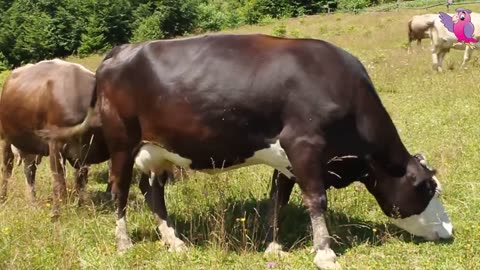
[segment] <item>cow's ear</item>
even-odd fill
[[[426,158],[424,154],[420,153],[414,153],[416,154],[412,155],[420,161],[425,161],[426,163]]]

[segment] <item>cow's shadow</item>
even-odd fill
[[[177,215],[169,210],[169,217],[172,221],[177,232],[184,241],[194,246],[206,246],[214,243],[228,250],[241,252],[247,250],[263,251],[266,247],[265,241],[267,232],[267,213],[269,205],[268,198],[257,200],[253,198],[241,201],[231,198],[224,201],[222,209],[214,207],[208,209],[201,214],[194,214],[187,218],[183,215]],[[343,212],[337,211],[330,208],[327,213],[328,228],[331,238],[331,247],[339,255],[344,254],[349,249],[358,245],[380,246],[393,238],[410,243],[421,244],[423,240],[408,233],[389,223],[380,223],[367,220],[354,216],[350,216]],[[291,202],[284,207],[280,224],[279,240],[286,251],[312,246],[311,223],[307,210],[300,202]],[[110,194],[102,190],[90,192],[90,198],[97,209],[114,213],[115,206]],[[137,226],[132,228],[131,237],[134,242],[149,241],[157,241],[161,238],[157,230],[151,227]],[[129,200],[135,200],[137,206],[142,205],[150,212],[140,192],[131,192]],[[97,182],[106,183],[108,178],[108,170],[101,170],[95,176]],[[138,182],[139,174],[135,171],[131,189],[138,189]],[[451,241],[440,241],[441,244],[451,243]]]
[[[90,173],[89,171],[89,181],[94,181],[92,182],[107,184],[108,182],[109,174],[109,170],[107,169],[98,169],[94,170],[93,169]]]
[[[267,229],[267,211],[269,204],[268,199],[239,201],[230,200],[225,203],[227,207],[221,211],[217,209],[209,209],[207,213],[202,215],[194,215],[188,219],[170,212],[170,217],[178,233],[184,241],[192,246],[203,247],[213,243],[223,249],[235,252],[252,251],[263,252],[266,247],[265,241]],[[341,255],[354,246],[361,245],[379,246],[384,244],[390,239],[395,238],[406,242],[419,243],[423,241],[392,225],[364,220],[360,218],[348,216],[344,213],[328,209],[327,220],[331,237],[331,247],[337,254]],[[299,248],[312,247],[311,223],[308,213],[304,207],[298,203],[289,203],[284,209],[283,216],[285,217],[280,223],[279,239],[285,251],[292,251]],[[131,234],[133,242],[152,241],[159,241],[161,237],[155,228],[138,227],[132,230]],[[245,221],[241,219],[246,216]]]

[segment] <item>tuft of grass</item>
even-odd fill
[[[455,228],[455,239],[451,242],[423,242],[393,226],[383,214],[373,197],[360,185],[355,184],[340,190],[328,190],[328,223],[333,247],[344,269],[480,269],[480,227],[477,220],[480,207],[480,142],[480,104],[478,56],[474,52],[466,70],[454,68],[439,75],[432,71],[428,40],[423,41],[424,50],[412,43],[413,53],[409,55],[400,45],[407,39],[406,24],[409,18],[424,11],[402,10],[393,12],[307,16],[283,21],[286,29],[295,29],[304,36],[324,39],[345,49],[359,58],[365,65],[387,110],[392,118],[404,143],[411,153],[422,152],[436,170],[444,188],[443,201]],[[91,203],[79,208],[70,200],[62,209],[62,217],[55,223],[50,222],[51,178],[48,162],[44,159],[37,172],[37,192],[39,203],[38,209],[30,209],[24,197],[25,185],[21,169],[17,167],[10,187],[8,201],[0,206],[0,269],[258,269],[267,268],[267,263],[275,264],[274,269],[314,269],[310,249],[312,244],[309,217],[303,205],[298,187],[294,188],[291,200],[285,211],[285,218],[281,223],[280,239],[290,254],[286,257],[264,256],[265,218],[272,169],[264,166],[253,166],[215,176],[192,172],[188,179],[167,184],[166,199],[169,214],[179,234],[189,243],[190,251],[185,254],[170,254],[155,229],[154,219],[145,204],[135,181],[132,185],[128,205],[128,230],[135,243],[134,247],[121,257],[116,253],[114,235],[114,204],[101,196],[106,186],[107,164],[94,165],[91,171],[87,190],[91,196]],[[271,19],[268,25],[250,26],[224,31],[228,33],[272,33],[277,22]],[[77,62],[95,71],[103,57],[94,55],[86,58],[68,57],[68,61]],[[453,50],[446,55],[445,65],[461,66],[463,52]],[[72,170],[67,170],[68,187],[73,188]],[[480,5],[467,5],[471,10],[480,10]],[[445,7],[439,7],[427,11],[436,13]]]

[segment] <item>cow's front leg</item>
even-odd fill
[[[145,197],[147,204],[154,214],[162,239],[170,246],[169,251],[174,251],[181,252],[187,250],[185,243],[177,237],[175,230],[171,224],[170,220],[169,220],[165,202],[164,193],[165,186],[168,176],[166,172],[156,175],[152,174],[153,179],[149,180],[149,176],[142,173],[139,185],[141,190]],[[150,187],[150,182],[153,184]]]
[[[313,246],[316,253],[314,260],[315,265],[320,269],[341,269],[337,259],[336,255],[330,247],[330,238],[325,219],[325,215],[327,208],[327,199],[322,167],[321,156],[324,145],[324,141],[322,137],[313,135],[307,136],[304,135],[285,140],[284,144],[294,172],[302,193],[303,201],[308,210],[310,215],[313,233]]]
[[[86,187],[88,179],[88,176],[89,166],[83,165],[78,166],[80,167],[74,168],[76,169],[75,173],[75,177],[76,183],[75,190],[78,197],[78,204],[79,206],[85,203],[88,199],[88,195],[86,191]]]
[[[281,218],[280,214],[284,206],[288,203],[292,190],[294,186],[295,182],[275,169],[272,178],[271,188],[270,195],[270,204],[268,210],[268,228],[267,232],[266,241],[268,244],[264,254],[275,253],[282,255],[286,254],[282,250],[282,245],[278,241],[278,232],[279,230],[278,225]]]
[[[447,51],[443,50],[441,51],[440,51],[438,55],[439,62],[438,66],[439,64],[439,68],[438,70],[439,72],[443,72],[443,62],[446,55]]]
[[[65,163],[60,152],[61,147],[59,142],[49,142],[49,148],[50,168],[52,173],[53,181],[53,197],[52,218],[56,219],[59,215],[59,208],[60,202],[64,200],[66,196],[65,170]]]

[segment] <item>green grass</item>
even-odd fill
[[[407,38],[406,23],[411,16],[425,11],[411,11],[313,16],[284,21],[262,26],[249,26],[224,32],[233,33],[261,33],[272,34],[275,28],[284,25],[287,36],[310,37],[324,39],[342,47],[360,58],[368,70],[378,91],[398,130],[403,141],[411,153],[423,152],[432,166],[436,168],[444,189],[443,200],[454,224],[456,239],[450,243],[423,242],[391,226],[371,195],[361,185],[353,185],[345,189],[328,191],[329,201],[328,220],[335,250],[344,269],[480,269],[480,226],[478,222],[480,207],[480,124],[480,69],[478,61],[478,52],[474,52],[467,71],[459,69],[463,51],[451,51],[446,57],[445,64],[446,72],[439,74],[432,72],[428,40],[423,40],[424,50],[413,45],[416,52],[408,55],[405,48]],[[216,176],[193,173],[188,180],[180,181],[167,187],[167,206],[178,231],[189,242],[190,252],[180,255],[169,253],[155,231],[153,217],[144,203],[136,183],[132,185],[128,208],[129,232],[136,244],[123,256],[116,255],[114,233],[115,222],[112,203],[101,199],[101,194],[105,189],[106,164],[94,166],[87,186],[93,200],[89,205],[79,208],[69,201],[63,209],[58,223],[50,222],[51,178],[45,158],[38,172],[37,183],[39,206],[35,211],[27,206],[24,196],[25,185],[21,168],[16,168],[15,177],[10,185],[8,202],[0,206],[0,269],[267,269],[266,262],[275,262],[275,269],[314,269],[309,219],[301,201],[299,190],[295,187],[283,227],[282,241],[290,251],[289,257],[263,257],[264,217],[272,169],[262,166],[250,167]],[[71,58],[67,60],[81,63],[94,70],[102,58],[93,56],[85,59]],[[480,5],[464,5],[474,10],[480,10]],[[72,188],[71,168],[67,184]],[[435,12],[445,9],[440,7],[427,12]],[[236,219],[246,217],[245,223]]]

